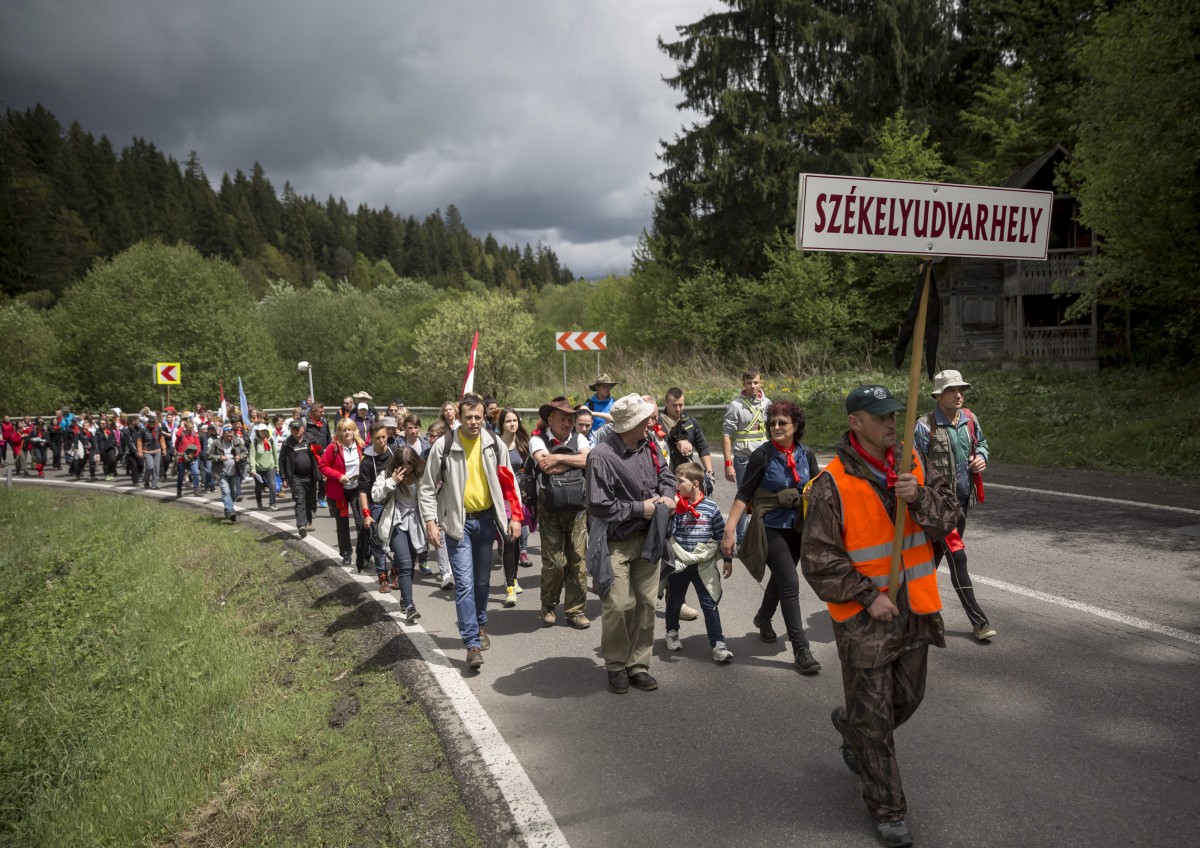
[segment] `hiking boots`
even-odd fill
[[[645,671],[641,671],[628,676],[629,684],[643,691],[652,691],[658,689],[658,684],[655,678],[654,678]]]
[[[778,638],[776,633],[769,618],[765,618],[760,615],[756,615],[753,620],[753,625],[758,629],[761,641],[768,643],[774,643]]]
[[[860,775],[860,768],[857,757],[846,736],[848,724],[844,707],[835,707],[831,714],[831,721],[842,739],[840,750],[844,763],[851,772],[856,775]]]
[[[479,630],[480,649],[485,651],[489,649],[491,645],[491,642],[490,638],[482,626]]]
[[[617,694],[626,694],[629,690],[629,677],[625,669],[607,671],[609,687]]]
[[[801,648],[796,651],[794,655],[794,661],[797,668],[802,674],[809,675],[818,673],[821,669],[821,665],[813,656],[811,652],[808,648]]]
[[[477,647],[472,647],[467,649],[467,657],[466,659],[468,667],[473,669],[477,669],[483,664],[484,660],[482,654],[481,649]]]
[[[556,622],[556,617],[554,608],[550,607],[543,607],[541,613],[541,619],[544,625],[549,626],[553,626]]]
[[[588,629],[590,626],[590,620],[582,613],[576,613],[567,615],[567,621],[572,628],[579,630]]]

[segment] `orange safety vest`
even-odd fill
[[[833,479],[842,504],[842,540],[850,560],[856,570],[868,577],[881,592],[887,592],[890,575],[892,549],[894,538],[894,523],[875,488],[866,479],[848,474],[839,456],[824,469]],[[925,533],[906,511],[903,543],[901,585],[906,586],[910,609],[916,614],[931,614],[941,611],[932,546]],[[831,616],[835,621],[844,622],[865,609],[858,601],[828,604]],[[914,452],[912,473],[923,486],[925,477],[924,467]]]

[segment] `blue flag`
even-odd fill
[[[248,412],[248,404],[240,375],[238,379],[239,391],[239,402],[241,413],[241,418],[249,434],[250,422]]]

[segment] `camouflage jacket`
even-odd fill
[[[832,476],[823,472],[814,481],[808,495],[808,513],[803,535],[801,562],[803,574],[818,597],[828,603],[856,601],[868,608],[880,594],[869,578],[855,569],[844,548],[841,531],[843,520],[842,506]],[[842,665],[864,668],[875,668],[893,661],[904,651],[929,643],[944,648],[944,625],[940,614],[918,615],[910,612],[907,595],[902,586],[896,601],[901,613],[888,624],[871,618],[865,609],[845,622],[832,622]],[[925,463],[925,485],[916,502],[908,506],[911,517],[934,540],[941,540],[956,524],[958,507],[951,483],[943,474]],[[849,474],[867,480],[879,495],[890,517],[895,515],[895,496],[862,461],[850,445],[847,433],[843,435],[836,450]]]

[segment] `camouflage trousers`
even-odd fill
[[[877,822],[905,818],[906,805],[892,733],[915,713],[924,696],[928,663],[928,644],[904,652],[891,662],[876,668],[857,668],[842,662],[842,670],[848,725],[847,737],[853,748],[861,770],[862,796],[870,816]]]
[[[543,608],[556,608],[565,586],[564,612],[567,616],[584,612],[587,596],[587,576],[585,564],[587,537],[585,511],[553,513],[539,508],[538,517],[542,565],[541,574],[541,604]]]

